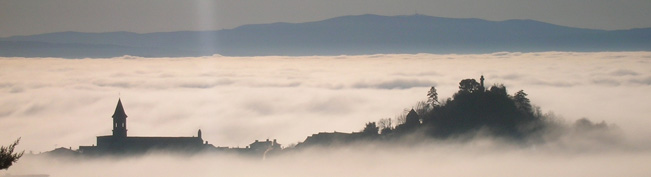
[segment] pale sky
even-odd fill
[[[217,0],[213,1],[181,0],[131,0],[127,1],[105,0],[1,0],[0,5],[0,37],[68,31],[95,32],[125,31],[143,33],[188,30],[216,30],[235,27],[246,24],[282,22],[304,22],[321,20],[339,16],[367,14],[390,15],[410,15],[416,13],[433,16],[459,18],[477,18],[490,20],[529,19],[567,26],[607,30],[651,27],[651,0],[624,0],[620,1],[606,0],[459,0],[450,1],[432,0],[281,0],[266,1],[246,0]]]

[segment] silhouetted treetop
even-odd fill
[[[363,134],[372,135],[377,135],[379,131],[379,127],[378,126],[377,127],[375,122],[371,122],[367,123],[365,127],[362,131]]]
[[[470,93],[472,93],[476,91],[479,91],[480,89],[481,88],[479,83],[474,79],[465,79],[459,82],[459,93],[465,92]]]
[[[19,153],[14,153],[15,146],[19,144],[20,138],[18,138],[15,142],[8,146],[1,146],[0,149],[0,170],[4,169],[8,169],[13,163],[17,162],[19,158],[23,156],[24,151]]]
[[[428,99],[427,103],[431,106],[435,106],[439,104],[438,98],[438,94],[436,89],[433,85],[428,92],[427,95]]]
[[[530,100],[525,96],[529,96],[523,90],[519,90],[513,97],[513,101],[514,100],[518,109],[526,113],[532,113],[532,107],[530,103]]]
[[[507,91],[504,85],[501,84],[497,85],[497,84],[493,86],[488,90],[491,92],[498,94],[504,95],[508,95]]]

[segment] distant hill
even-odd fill
[[[202,56],[217,54],[232,56],[287,55],[342,55],[392,53],[487,53],[503,51],[524,52],[557,51],[651,51],[651,28],[623,30],[598,30],[567,27],[531,20],[490,21],[479,19],[444,18],[420,15],[400,16],[358,15],[333,18],[321,21],[301,23],[281,23],[246,25],[235,28],[215,31],[188,31],[149,33],[143,34],[124,32],[92,33],[64,32],[35,35],[0,38],[0,56],[81,58],[88,57],[113,57],[127,55],[154,57]]]

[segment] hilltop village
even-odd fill
[[[112,135],[97,136],[97,144],[90,146],[81,146],[76,150],[69,148],[58,148],[52,151],[46,152],[46,154],[55,155],[73,155],[92,156],[115,155],[137,155],[155,151],[159,151],[188,154],[203,152],[229,152],[249,155],[264,156],[271,153],[275,153],[281,150],[281,145],[275,139],[271,141],[268,139],[264,141],[256,140],[248,146],[243,148],[235,147],[217,147],[203,140],[201,130],[198,130],[196,136],[186,137],[150,137],[128,136],[127,131],[127,116],[121,101],[119,98],[112,119]]]
[[[198,130],[196,136],[186,137],[147,137],[127,136],[127,115],[119,98],[112,119],[112,135],[98,136],[96,145],[86,146],[81,146],[76,150],[69,148],[59,148],[46,153],[56,155],[80,155],[84,156],[127,155],[143,154],[154,151],[161,151],[179,153],[222,152],[242,154],[265,158],[267,155],[314,146],[332,146],[371,141],[395,143],[413,143],[424,138],[443,139],[473,136],[479,132],[515,142],[523,142],[527,143],[539,141],[544,133],[552,129],[558,132],[555,136],[546,136],[547,140],[560,137],[564,132],[573,132],[608,131],[609,127],[605,122],[593,123],[587,119],[580,119],[571,126],[562,125],[547,118],[541,113],[540,108],[532,105],[523,89],[510,96],[503,85],[496,84],[488,88],[484,85],[484,77],[480,76],[480,83],[473,79],[464,79],[459,84],[459,90],[450,98],[440,100],[435,87],[431,87],[427,94],[428,100],[413,108],[393,125],[391,120],[382,119],[378,122],[368,122],[360,132],[345,133],[339,132],[321,132],[307,137],[304,141],[293,146],[284,148],[275,140],[255,141],[245,148],[233,147],[217,147],[203,140],[202,131]],[[421,139],[417,140],[404,137],[414,134],[420,134]],[[566,130],[562,127],[570,127],[571,131]]]

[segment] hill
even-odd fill
[[[401,119],[396,119],[396,125],[381,119],[378,123],[369,121],[361,131],[349,133],[335,132],[321,132],[308,137],[304,141],[297,144],[295,148],[300,149],[305,147],[322,146],[335,146],[348,145],[357,143],[362,144],[372,142],[385,142],[409,145],[430,140],[471,140],[475,138],[489,137],[519,144],[537,144],[556,141],[570,137],[589,141],[594,140],[602,141],[606,140],[611,143],[617,143],[621,138],[617,131],[604,122],[595,123],[585,118],[580,119],[570,126],[558,121],[553,115],[546,115],[541,112],[539,107],[532,105],[525,92],[521,90],[512,95],[508,94],[505,86],[498,84],[488,87],[484,85],[483,75],[478,83],[475,79],[465,79],[459,82],[459,90],[450,98],[439,100],[434,86],[428,93],[428,101],[413,108]]]

